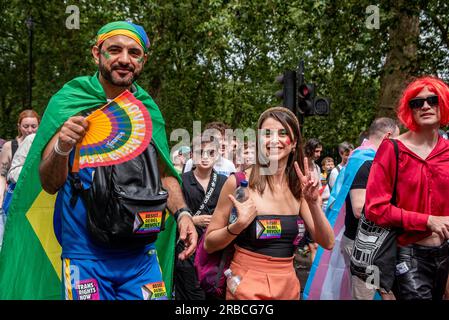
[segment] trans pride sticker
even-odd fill
[[[155,233],[160,232],[162,219],[162,211],[158,211],[156,212],[141,212],[136,214],[134,224],[134,233],[138,234],[142,234]]]
[[[303,219],[298,216],[297,221],[298,233],[293,243],[296,246],[298,246],[300,242],[304,237],[306,229],[305,226]]]
[[[158,282],[156,282],[147,284],[142,287],[142,291],[143,299],[146,300],[168,300],[165,285],[166,284],[162,281]]]
[[[277,239],[281,238],[282,229],[281,227],[281,223],[280,219],[259,219],[261,220],[257,220],[256,227],[256,239]]]
[[[77,282],[75,287],[77,295],[78,295],[78,300],[100,300],[98,285],[96,279],[87,279],[89,280],[84,280]]]

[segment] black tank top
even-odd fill
[[[242,248],[261,254],[281,258],[289,257],[293,256],[294,248],[293,242],[298,234],[298,230],[297,221],[298,215],[258,215],[248,227],[237,236],[236,244]]]

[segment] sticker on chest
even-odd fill
[[[277,239],[281,238],[282,228],[280,219],[260,219],[262,220],[257,220],[256,225],[256,239]]]

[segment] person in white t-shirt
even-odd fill
[[[344,141],[344,142],[340,143],[338,147],[339,154],[342,160],[341,161],[331,172],[328,181],[329,191],[331,191],[339,174],[341,170],[347,163],[350,153],[354,150],[354,146],[348,142]]]
[[[219,145],[220,154],[213,168],[218,174],[222,174],[228,176],[232,173],[236,172],[236,168],[234,163],[232,161],[233,156],[234,146],[233,140],[228,143],[225,134],[226,134],[226,130],[230,130],[230,127],[222,122],[213,122],[206,124],[204,135],[207,133],[211,135],[211,138],[216,138]],[[192,159],[189,159],[186,164],[183,172],[187,172],[191,170],[194,164]],[[227,159],[226,156],[229,155],[231,159]],[[192,148],[195,149],[195,146]],[[232,148],[232,150],[229,149]]]
[[[325,212],[330,194],[330,192],[329,187],[327,183],[329,179],[331,171],[335,168],[334,161],[331,157],[325,157],[322,161],[322,169],[323,169],[321,177],[322,186],[321,191],[321,195],[323,203],[322,208],[324,212]]]
[[[12,160],[10,168],[7,175],[7,180],[12,183],[16,184],[29,151],[36,135],[35,133],[34,133],[27,136],[22,142],[18,148]]]

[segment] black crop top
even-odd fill
[[[242,248],[261,254],[281,258],[289,257],[293,256],[294,250],[294,246],[293,242],[298,234],[298,230],[297,221],[298,215],[258,215],[248,227],[240,233],[236,240],[236,244]]]

